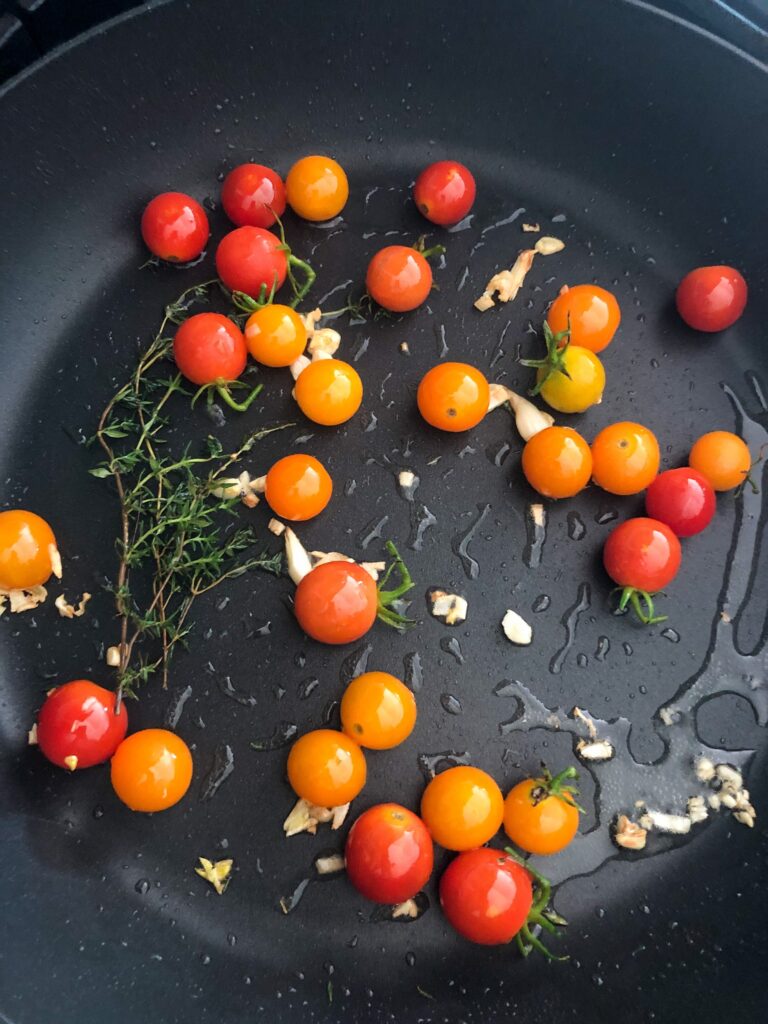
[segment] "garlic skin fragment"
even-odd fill
[[[527,249],[520,252],[512,268],[498,272],[488,282],[483,293],[474,303],[475,308],[482,312],[495,305],[494,293],[500,302],[514,301],[537,254],[547,256],[560,252],[565,246],[561,240],[548,236],[543,236],[536,241],[533,249]]]
[[[532,628],[519,614],[509,608],[505,614],[501,624],[505,635],[511,642],[520,645],[530,645],[533,633]]]
[[[645,848],[647,837],[647,830],[631,820],[625,815],[620,815],[617,820],[613,834],[613,841],[621,848],[632,850],[641,850]]]
[[[565,248],[565,244],[559,239],[549,236],[543,236],[536,241],[534,248],[535,252],[541,255],[546,256],[558,253]]]
[[[349,803],[330,808],[313,805],[301,797],[294,806],[282,826],[287,838],[305,831],[315,836],[318,824],[330,823],[333,830],[339,829],[345,821],[350,805]]]
[[[58,549],[55,544],[48,544],[48,552],[51,564],[52,572],[55,577],[60,580],[63,574],[61,557]]]
[[[232,858],[213,862],[207,858],[199,857],[200,867],[196,867],[194,871],[212,885],[217,894],[222,895],[226,888],[230,880],[233,862]]]
[[[542,430],[553,425],[555,421],[551,415],[538,409],[532,402],[503,385],[496,383],[489,385],[489,413],[503,404],[508,403],[514,415],[516,428],[523,440],[527,441]]]
[[[83,616],[87,605],[93,595],[85,591],[75,607],[67,601],[64,594],[59,595],[55,600],[54,604],[60,616],[64,618],[71,619]]]
[[[297,586],[313,567],[309,555],[295,533],[290,527],[286,527],[283,535],[288,572],[291,579]]]
[[[10,613],[16,614],[31,610],[37,607],[47,599],[47,589],[40,584],[29,588],[0,589],[0,617],[4,614],[7,601]]]

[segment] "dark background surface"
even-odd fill
[[[631,864],[625,856],[560,889],[557,906],[573,923],[561,946],[573,959],[559,967],[468,946],[451,934],[434,909],[416,925],[371,924],[368,908],[342,881],[312,886],[294,915],[284,918],[275,907],[331,838],[282,840],[279,825],[292,800],[283,778],[284,752],[256,755],[247,745],[285,719],[311,729],[340,690],[345,652],[303,643],[283,602],[289,581],[239,580],[225,608],[202,607],[191,651],[175,662],[173,687],[194,686],[178,730],[194,746],[196,777],[186,802],[163,816],[137,817],[115,803],[104,770],[65,777],[24,747],[24,736],[46,686],[84,673],[106,682],[100,648],[113,640],[108,596],[98,589],[111,564],[115,509],[108,491],[85,473],[94,455],[79,444],[169,300],[208,270],[138,270],[144,256],[136,236],[136,212],[153,193],[171,186],[216,199],[219,174],[243,159],[260,158],[284,172],[305,151],[331,148],[351,174],[352,194],[343,230],[334,237],[287,218],[290,241],[318,268],[317,297],[345,280],[357,280],[385,229],[413,238],[423,226],[407,201],[407,184],[427,161],[451,154],[475,167],[481,188],[472,229],[448,237],[447,265],[431,308],[396,322],[343,329],[344,352],[357,352],[368,395],[362,414],[340,431],[321,432],[303,422],[258,450],[263,465],[301,443],[325,460],[338,485],[331,514],[301,532],[310,544],[363,556],[359,538],[385,514],[387,534],[406,542],[412,510],[396,496],[394,471],[411,464],[423,478],[418,496],[438,518],[421,552],[406,551],[419,585],[413,606],[422,623],[404,638],[376,630],[370,665],[399,672],[406,654],[421,651],[425,673],[417,732],[404,748],[372,763],[362,806],[388,797],[415,805],[422,785],[416,753],[466,749],[505,786],[540,760],[570,757],[570,739],[540,733],[503,740],[496,726],[510,712],[491,691],[502,678],[521,678],[550,706],[580,704],[605,717],[630,716],[634,757],[649,762],[663,751],[652,715],[702,663],[730,542],[735,505],[721,500],[716,527],[687,547],[685,573],[671,595],[680,644],[609,616],[598,560],[604,511],[632,512],[639,504],[587,491],[576,506],[588,528],[583,543],[568,540],[565,505],[553,507],[542,566],[525,569],[523,512],[531,496],[518,478],[518,443],[502,413],[458,440],[425,432],[412,408],[418,378],[438,357],[441,324],[450,352],[512,382],[525,380],[513,357],[562,281],[598,279],[616,291],[625,314],[621,339],[605,356],[610,382],[604,403],[580,420],[588,437],[616,417],[642,419],[663,438],[666,465],[677,464],[700,429],[733,426],[733,412],[717,384],[725,378],[744,394],[743,370],[765,368],[766,270],[762,216],[766,138],[744,127],[765,125],[766,72],[680,25],[630,5],[558,0],[519,8],[499,30],[497,5],[476,4],[471,18],[436,17],[431,7],[371,11],[324,4],[322,16],[230,2],[163,6],[61,55],[0,99],[3,164],[0,342],[7,369],[0,384],[2,502],[36,508],[53,520],[65,559],[67,593],[90,589],[98,595],[84,620],[63,624],[51,609],[1,624],[3,873],[0,888],[0,1010],[13,1022],[261,1020],[593,1020],[618,1012],[624,1021],[671,1020],[691,1011],[715,1024],[738,1003],[743,1020],[762,1020],[768,1007],[759,969],[766,955],[763,889],[768,848],[762,817],[753,833],[721,817],[687,845]],[[688,267],[718,258],[743,267],[753,289],[749,311],[736,330],[706,343],[682,329],[668,306],[674,284]],[[472,255],[483,230],[521,207],[567,241],[567,251],[538,268],[513,309],[476,318],[468,307],[478,285],[522,245],[518,224],[499,229]],[[729,748],[762,746],[748,779],[758,811],[765,800],[765,744],[746,701],[718,697],[698,722],[703,741]],[[460,666],[439,645],[450,633],[427,616],[421,593],[436,583],[457,587],[470,597],[470,619],[457,634],[466,660]],[[593,583],[593,602],[561,675],[548,671],[564,613],[585,578]],[[263,403],[221,435],[229,442],[255,423],[294,415],[284,377],[271,374]],[[450,542],[466,529],[479,501],[492,509],[472,548],[482,568],[477,581],[466,580]],[[221,899],[191,872],[197,855],[220,856],[225,847],[239,870]],[[496,624],[508,605],[535,619],[536,643],[512,653]],[[199,802],[201,784],[222,741],[235,750],[235,774],[209,803]],[[152,689],[131,709],[133,728],[160,722],[173,696]],[[211,424],[178,407],[178,437],[198,438]],[[761,633],[764,585],[744,623],[754,643]],[[225,674],[257,703],[243,708],[218,689]],[[552,597],[551,611],[535,618],[528,610],[542,592]],[[439,698],[458,695],[464,713],[447,716]],[[602,664],[592,654],[605,634],[612,652]],[[321,681],[309,702],[298,693],[312,675]],[[500,467],[489,459],[511,440],[512,451]],[[245,635],[268,620],[272,631],[257,641]],[[506,320],[505,355],[490,369]],[[595,787],[587,774],[583,791],[591,809]],[[472,269],[467,291],[457,291],[465,265]],[[227,228],[216,210],[214,239]]]

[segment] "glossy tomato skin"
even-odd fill
[[[393,312],[408,312],[420,306],[428,297],[432,287],[432,270],[426,258],[414,248],[401,245],[392,245],[384,248],[374,255],[369,264],[366,276],[366,288],[369,295],[383,308]]]
[[[282,217],[286,204],[285,186],[279,175],[272,169],[263,165],[252,163],[245,163],[233,169],[223,181],[221,194],[222,206],[230,220],[237,226],[254,226],[269,229],[275,222],[277,217]]]
[[[712,520],[716,509],[716,498],[712,486],[703,474],[689,467],[665,471],[657,476],[648,489],[646,496],[646,509],[648,516],[664,523],[679,537],[693,536],[704,530]]]
[[[719,492],[731,490],[743,485],[749,475],[751,467],[751,456],[748,447],[742,438],[728,431],[713,431],[701,436],[694,444],[689,455],[689,465],[700,472],[707,478],[714,490]]]
[[[200,313],[190,317],[181,324],[174,338],[173,353],[178,369],[189,381],[200,386],[219,381],[225,382],[237,379],[245,368],[247,360],[247,346],[242,333],[236,324],[223,315],[216,313]]]
[[[622,421],[608,426],[598,433],[591,446],[593,465],[592,480],[607,492],[619,495],[636,494],[648,487],[656,477],[660,462],[660,449],[655,435],[643,425],[629,421]]]
[[[221,239],[216,251],[216,269],[221,280],[227,288],[243,292],[254,298],[259,298],[262,285],[268,294],[274,286],[277,291],[283,284],[287,274],[287,258],[285,250],[281,249],[280,239],[270,231],[259,227],[246,225],[230,232]]]
[[[471,365],[457,362],[444,362],[438,364],[426,373],[419,385],[417,393],[417,405],[422,416],[432,427],[449,432],[461,432],[475,427],[487,414],[490,394],[488,382],[482,373]]]
[[[305,734],[294,743],[288,755],[287,768],[288,779],[297,796],[319,807],[332,807],[351,802],[361,791],[365,785],[367,772],[365,757],[356,743],[342,732],[330,729],[318,729]]]
[[[188,747],[180,737],[166,729],[146,729],[135,733],[123,740],[113,755],[111,765],[111,781],[117,796],[132,810],[150,813],[167,809],[182,799],[191,784],[193,766],[191,754]]]
[[[331,498],[333,485],[330,475],[320,461],[312,456],[304,454],[294,454],[282,458],[271,467],[266,477],[265,499],[278,517],[292,521],[304,521],[312,518],[324,510]]]
[[[294,393],[297,402],[303,413],[313,422],[326,426],[335,426],[347,421],[359,410],[363,397],[363,385],[360,376],[350,364],[338,359],[321,359],[312,362],[301,372],[295,384]]]
[[[621,317],[619,305],[613,294],[598,286],[588,284],[575,286],[561,292],[552,304],[547,314],[547,321],[553,333],[557,334],[570,328],[570,345],[588,349],[594,353],[599,353],[610,344],[620,323]]]
[[[349,191],[347,176],[340,164],[331,158],[321,155],[310,155],[299,160],[292,166],[286,178],[286,193],[288,203],[297,215],[310,222],[322,222],[333,218],[340,214],[348,199]]]
[[[681,548],[679,540],[665,523],[646,517],[638,517],[626,521],[615,528],[606,541],[603,553],[604,566],[611,579],[620,587],[629,587],[652,593],[663,589],[676,577],[681,561]]]
[[[346,871],[349,881],[362,895],[373,902],[385,904],[398,904],[416,895],[428,881],[433,869],[433,844],[427,828],[418,816],[400,805],[390,803],[373,806],[356,819],[348,835],[345,850]]]
[[[440,904],[447,919],[458,933],[472,942],[484,945],[498,945],[510,942],[526,922],[533,900],[533,889],[530,875],[522,866],[501,851],[485,847],[460,853],[449,865],[440,879]]]
[[[298,585],[295,593],[294,610],[299,625],[312,638],[327,644],[345,644],[355,641],[367,633],[376,620],[378,608],[378,595],[376,585],[369,573],[358,564],[338,561],[319,565],[306,575]]]
[[[86,768],[102,763],[110,758],[124,738],[127,730],[128,718],[125,703],[121,703],[119,711],[115,712],[115,693],[86,680],[75,680],[54,689],[47,697],[40,711],[37,726],[37,739],[41,752],[52,763],[70,770]]]
[[[307,341],[307,331],[298,314],[289,306],[275,303],[271,303],[252,313],[246,323],[244,332],[247,346],[250,353],[257,362],[270,367],[287,367],[303,354]]]
[[[447,849],[460,851],[480,846],[490,840],[500,828],[503,818],[503,798],[500,790],[494,779],[487,773],[473,766],[457,766],[437,774],[427,785],[421,800],[421,816],[435,842]]]
[[[422,171],[415,182],[413,192],[414,200],[420,212],[432,223],[443,226],[456,224],[468,214],[474,203],[476,195],[476,184],[473,176],[467,167],[456,161],[446,160],[433,163]]]
[[[578,829],[579,813],[576,807],[559,796],[543,793],[538,779],[527,779],[514,786],[505,799],[503,827],[508,837],[523,850],[536,855],[551,855],[559,852],[571,842]]]
[[[531,486],[542,495],[552,498],[572,497],[589,484],[593,468],[591,451],[585,440],[574,430],[568,427],[551,426],[540,431],[530,438],[523,449],[522,464],[523,473]]]
[[[748,292],[746,281],[738,270],[725,264],[695,268],[681,280],[676,293],[676,305],[681,318],[693,329],[709,333],[721,331],[729,327],[740,318],[746,305]]]
[[[393,748],[403,742],[413,731],[417,714],[416,703],[413,693],[397,678],[386,672],[372,671],[358,676],[350,682],[342,698],[340,710],[343,731],[364,747],[381,750]]]
[[[45,584],[55,569],[60,571],[54,563],[58,558],[56,539],[50,525],[43,518],[32,512],[21,509],[11,509],[0,512],[0,588],[8,590],[32,587]]]
[[[141,232],[145,243],[152,253],[159,258],[171,262],[186,262],[196,259],[203,251],[210,235],[208,220],[203,208],[195,199],[181,192],[165,192],[152,199],[143,212],[141,223]]]

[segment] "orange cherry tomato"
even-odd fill
[[[558,296],[552,304],[547,315],[547,321],[554,334],[568,329],[570,322],[570,337],[571,345],[588,349],[594,353],[599,353],[610,344],[620,323],[621,316],[619,306],[613,294],[602,288],[590,283],[569,288]]]
[[[334,807],[351,802],[361,791],[365,785],[367,772],[365,757],[357,744],[342,732],[329,729],[320,729],[305,734],[294,743],[289,753],[287,765],[288,780],[298,796],[312,804],[322,807]]]
[[[420,306],[428,297],[432,287],[432,270],[425,256],[413,247],[393,244],[382,249],[374,255],[369,264],[366,276],[366,288],[369,295],[383,308],[393,312],[408,312]]]
[[[116,794],[133,811],[154,812],[169,808],[181,800],[189,788],[192,777],[193,764],[191,754],[186,744],[179,736],[165,729],[146,729],[128,736],[118,747],[111,760],[111,781]]]
[[[508,837],[523,850],[538,855],[554,854],[565,848],[573,839],[578,829],[579,819],[579,810],[575,802],[576,790],[566,780],[578,778],[575,768],[569,768],[553,778],[547,771],[542,777],[526,779],[514,786],[507,796],[504,805],[503,827]]]
[[[55,537],[48,523],[35,513],[19,509],[0,512],[0,588],[7,590],[22,588],[26,589],[46,583],[53,572],[60,577],[60,560]]]
[[[294,600],[294,611],[299,625],[312,638],[327,644],[344,644],[359,639],[373,626],[378,614],[378,593],[375,581],[368,572],[356,563],[337,561],[318,565],[303,578],[297,587]]]
[[[522,463],[523,472],[532,487],[546,497],[561,498],[573,496],[583,489],[589,482],[592,471],[592,457],[590,449],[585,440],[573,428],[552,426],[537,433],[527,442],[523,450]]]
[[[480,769],[469,766],[457,766],[440,773],[426,786],[421,803],[421,815],[435,842],[450,850],[462,851],[483,845],[495,835],[502,823],[504,802],[500,789],[492,777]]]
[[[387,672],[373,671],[362,674],[350,682],[343,696],[340,711],[343,731],[362,746],[373,749],[390,749],[402,743],[411,733],[415,725],[417,712],[414,694],[399,680]]]
[[[349,363],[335,359],[319,359],[309,364],[300,374],[296,382],[294,392],[296,400],[303,413],[315,423],[328,426],[341,424],[349,420],[358,410],[361,404],[363,395],[363,386],[359,374]]]
[[[278,517],[294,521],[302,521],[310,519],[322,512],[330,500],[332,493],[332,479],[322,464],[315,457],[305,454],[294,454],[282,458],[271,467],[266,477],[265,499]]]
[[[591,447],[593,464],[592,477],[596,484],[610,493],[618,495],[636,494],[650,486],[658,473],[660,461],[660,451],[656,436],[647,428],[630,420],[609,425],[600,432],[594,440]]]
[[[329,157],[318,155],[310,155],[299,160],[293,165],[288,173],[285,184],[287,201],[296,214],[308,221],[319,222],[331,219],[339,214],[347,202],[349,189],[347,177],[342,167],[334,160]]]
[[[689,466],[697,470],[705,476],[715,491],[727,491],[742,485],[749,475],[751,464],[750,452],[745,442],[734,433],[723,431],[713,431],[702,436],[694,443],[689,456]]]
[[[251,356],[260,364],[271,367],[282,367],[289,366],[303,353],[307,343],[307,331],[298,314],[289,306],[273,303],[265,306],[251,314],[246,323],[244,331],[246,343]]]
[[[473,428],[482,420],[488,411],[489,397],[489,385],[483,374],[471,365],[457,362],[445,362],[438,364],[426,373],[420,382],[417,394],[417,404],[422,417],[432,426],[448,432],[460,432]]]

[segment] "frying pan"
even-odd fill
[[[441,357],[467,360],[516,387],[527,386],[516,354],[535,351],[534,327],[561,283],[596,280],[615,290],[624,313],[620,336],[605,356],[609,383],[604,401],[577,421],[587,438],[613,419],[640,419],[661,437],[664,466],[680,464],[696,434],[715,427],[742,430],[754,449],[766,436],[764,326],[768,318],[764,212],[768,92],[760,32],[741,21],[736,46],[646,4],[558,0],[512,5],[263,5],[228,0],[151,6],[54,54],[2,92],[0,475],[3,507],[32,507],[52,520],[64,556],[66,593],[96,593],[84,619],[61,621],[50,606],[0,622],[3,840],[0,1011],[11,1022],[368,1021],[675,1020],[765,1019],[766,742],[764,516],[759,495],[721,496],[714,526],[685,545],[685,566],[665,600],[669,623],[645,628],[612,615],[598,553],[612,523],[643,506],[593,490],[549,508],[546,541],[532,552],[525,519],[533,496],[520,477],[518,440],[502,411],[465,436],[436,435],[418,420],[413,396],[420,376]],[[256,470],[288,451],[307,447],[326,462],[337,484],[332,510],[302,531],[308,545],[374,557],[387,536],[401,543],[418,584],[411,609],[419,624],[401,636],[379,627],[351,649],[325,649],[302,638],[287,607],[290,581],[246,576],[199,609],[190,646],[174,662],[168,692],[151,682],[130,710],[133,729],[172,720],[193,749],[196,776],[186,801],[162,815],[136,816],[114,800],[106,769],[65,776],[24,743],[46,687],[82,675],[109,682],[102,651],[114,638],[113,610],[103,584],[114,576],[115,499],[107,486],[86,474],[96,456],[87,443],[100,409],[153,331],[163,305],[211,269],[143,268],[137,213],[153,193],[175,187],[215,202],[222,173],[247,158],[286,170],[296,156],[331,151],[349,171],[353,193],[342,221],[329,231],[286,219],[291,244],[318,269],[317,300],[335,288],[337,305],[389,231],[411,240],[424,230],[407,188],[422,165],[448,155],[470,164],[480,185],[471,223],[445,237],[448,250],[430,306],[408,317],[340,327],[367,387],[362,414],[331,432],[297,419],[284,375],[265,372],[263,403],[220,427],[180,405],[173,421],[179,443],[215,431],[226,446],[255,424],[294,418],[296,426],[266,439],[252,458]],[[449,930],[436,905],[411,924],[377,920],[344,880],[313,881],[289,916],[277,907],[310,873],[316,853],[342,844],[333,834],[283,840],[280,824],[291,803],[282,749],[258,753],[249,746],[289,722],[306,731],[333,716],[344,682],[365,660],[420,685],[418,728],[403,748],[370,759],[370,780],[358,809],[387,798],[416,806],[428,770],[464,756],[510,786],[524,771],[574,760],[574,704],[587,709],[618,748],[613,763],[582,770],[583,836],[546,866],[557,882],[556,906],[570,921],[559,966],[467,944]],[[638,797],[666,811],[681,808],[693,757],[706,750],[744,768],[759,820],[751,831],[721,813],[681,840],[654,834],[643,855],[620,853],[607,838],[611,817]],[[698,336],[681,325],[670,303],[676,281],[694,265],[724,261],[740,266],[750,283],[750,304],[741,322],[722,336]],[[479,316],[470,304],[490,274],[526,246],[520,219],[538,221],[567,247],[533,270],[516,304]],[[429,616],[423,595],[436,584],[465,594],[468,620],[453,632]],[[198,855],[235,857],[235,879],[221,898],[192,872]],[[497,625],[510,606],[535,626],[530,648],[512,649]],[[235,767],[212,799],[201,800],[205,780],[226,745]],[[394,474],[407,465],[422,480],[412,505],[399,496]],[[227,229],[222,213],[212,208],[214,238]],[[435,521],[412,543],[426,508]],[[263,506],[251,514],[267,538]]]

